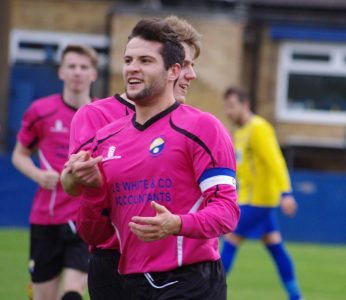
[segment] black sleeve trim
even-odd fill
[[[40,116],[38,117],[34,120],[27,126],[28,130],[32,130],[31,129],[34,125],[36,123],[43,119],[44,119],[53,115],[57,112],[57,110],[53,110],[55,111],[49,113],[45,115]]]
[[[208,154],[209,155],[213,165],[214,168],[216,164],[216,163],[211,151],[203,141],[198,137],[192,133],[184,129],[179,127],[174,124],[172,118],[170,118],[170,121],[169,121],[172,128],[178,132],[184,135],[188,138],[192,140],[201,146]]]
[[[97,141],[97,145],[92,150],[93,153],[97,151],[99,145],[103,143],[103,142],[107,140],[113,136],[117,134],[121,131],[122,131],[122,127],[121,129],[117,131],[114,133],[110,134],[106,137],[102,139]]]
[[[74,152],[75,154],[77,153],[84,147],[88,144],[92,143],[95,137],[95,136],[91,138],[79,146]]]

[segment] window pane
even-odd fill
[[[292,73],[289,75],[288,96],[288,108],[291,109],[311,110],[334,111],[346,111],[346,76],[314,75],[296,74]]]
[[[324,62],[328,62],[330,58],[329,55],[325,55],[321,54],[320,55],[316,54],[311,54],[297,53],[293,53],[292,57],[294,61],[295,60],[302,60],[311,61]]]

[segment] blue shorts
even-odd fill
[[[275,231],[279,231],[279,228],[275,211],[277,208],[269,207],[258,207],[247,205],[240,205],[240,209],[241,213],[240,219],[236,229],[234,233],[242,237],[247,238],[257,239],[262,237],[265,235]]]

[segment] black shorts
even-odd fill
[[[227,294],[227,288],[224,270],[220,260],[213,262],[205,262],[181,267],[171,271],[154,273],[124,275],[125,285],[132,295],[127,299],[134,300],[181,300],[185,299],[204,300],[226,300]]]
[[[47,281],[59,275],[63,268],[72,268],[86,273],[88,269],[89,254],[88,247],[74,231],[69,224],[53,225],[39,225],[31,224],[30,229],[30,253],[29,270],[32,282],[38,283]]]
[[[89,264],[88,281],[88,287],[90,298],[92,300],[128,300],[129,296],[127,295],[127,291],[124,287],[123,281],[123,277],[118,273],[118,266],[120,257],[120,253],[116,250],[104,249],[97,249],[92,252]]]

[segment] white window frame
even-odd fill
[[[23,42],[41,44],[51,44],[57,46],[57,54],[53,59],[58,64],[60,60],[62,52],[68,44],[83,44],[100,49],[107,49],[109,46],[109,40],[106,35],[73,33],[44,31],[31,30],[13,29],[10,35],[10,48],[9,54],[10,64],[12,64],[18,60],[37,63],[44,62],[46,54],[45,52],[39,49],[26,49],[20,47],[20,43]],[[99,68],[105,68],[109,61],[108,56],[103,53],[99,53]]]
[[[346,112],[339,112],[299,109],[287,109],[287,103],[288,81],[290,72],[313,75],[341,75],[346,77],[346,43],[314,43],[286,41],[280,45],[279,53],[278,74],[278,80],[276,96],[276,116],[279,121],[299,123],[303,123],[333,125],[346,125]],[[323,61],[294,60],[292,57],[294,53],[313,55],[329,55],[331,59],[327,62]]]

